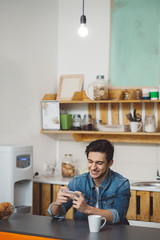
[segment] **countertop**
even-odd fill
[[[160,229],[152,228],[139,227],[135,226],[123,225],[107,225],[101,229],[99,233],[90,233],[89,230],[87,221],[71,220],[65,220],[60,222],[52,219],[51,217],[45,216],[40,216],[24,214],[18,214],[14,213],[11,218],[7,221],[0,222],[0,237],[2,232],[15,233],[28,235],[59,239],[68,240],[107,240],[105,239],[113,240],[117,240],[121,239],[126,240],[140,240],[144,239],[146,240],[155,239],[159,239],[160,233]]]
[[[52,177],[37,176],[33,178],[34,183],[35,182],[42,183],[54,184],[61,185],[67,185],[72,178],[67,178],[57,175],[56,175]],[[143,182],[138,180],[137,181],[133,180],[129,180],[130,182],[131,191],[132,190],[147,191],[156,192],[160,192],[160,186],[158,187],[154,187],[138,186],[132,186],[133,183],[138,182]],[[160,182],[160,180],[157,180],[157,182]]]

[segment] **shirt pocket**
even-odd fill
[[[90,196],[89,196],[85,194],[83,194],[83,195],[85,199],[87,204],[89,204],[91,200]]]
[[[103,198],[102,201],[102,208],[105,209],[112,209],[114,204],[115,199],[114,199],[113,195],[112,197]]]

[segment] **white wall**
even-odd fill
[[[84,169],[88,166],[84,152],[85,148],[88,143],[84,142],[80,143],[75,142],[70,136],[56,136],[51,134],[45,135],[40,133],[41,125],[41,116],[40,101],[45,93],[56,93],[58,84],[58,78],[60,74],[73,74],[75,73],[84,74],[84,90],[90,82],[94,81],[97,74],[104,74],[107,80],[109,73],[110,15],[110,0],[85,0],[85,11],[89,33],[88,37],[84,39],[80,38],[77,33],[82,12],[82,0],[0,0],[0,96],[0,145],[14,144],[23,145],[33,144],[34,150],[34,171],[43,171],[43,162],[46,160],[52,163],[56,158],[59,171],[61,162],[65,153],[73,153],[74,158],[77,159],[79,169]],[[156,170],[159,163],[160,150],[156,144],[151,145],[135,144],[115,144],[115,162],[112,168],[131,179],[155,179],[156,175]],[[84,111],[82,107],[76,111]]]
[[[0,86],[0,145],[33,145],[34,149],[34,153],[33,157],[34,161],[34,170],[40,170],[44,160],[55,161],[56,141],[54,137],[48,137],[40,133],[41,125],[41,114],[40,101],[45,93],[52,93],[56,91],[57,85],[57,69],[58,47],[58,0],[0,0]]]
[[[79,26],[79,19],[81,15],[81,10],[82,0],[73,0],[59,0],[59,55],[58,74],[69,74],[80,73],[84,74],[84,89],[86,90],[87,85],[91,82],[95,80],[97,74],[104,74],[107,80],[109,73],[109,55],[110,33],[110,0],[89,0],[85,1],[85,14],[87,18],[87,25],[89,30],[89,34],[87,38],[80,38],[77,34],[77,30]],[[112,168],[132,180],[155,180],[157,168],[160,168],[160,151],[157,144],[128,144],[114,144],[115,147],[114,164]],[[87,166],[87,161],[84,153],[87,142],[78,143],[73,141],[69,136],[65,136],[65,140],[63,136],[59,136],[58,145],[58,151],[59,155],[58,157],[59,167],[65,153],[72,153],[78,164],[78,168],[85,169]],[[74,109],[76,113],[82,113],[87,109],[83,110],[81,105],[79,109]],[[68,109],[69,113],[73,113],[69,105]]]

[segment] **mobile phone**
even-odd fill
[[[70,195],[79,197],[79,194],[74,192],[75,191],[71,191],[63,189],[62,192],[70,194]]]

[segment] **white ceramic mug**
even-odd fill
[[[130,122],[130,126],[131,132],[137,132],[141,129],[142,125],[142,123],[138,122]]]
[[[104,227],[104,226],[106,223],[106,218],[102,217],[99,215],[90,215],[88,216],[88,220],[89,228],[90,232],[99,232],[102,227]],[[102,225],[101,224],[102,221],[104,221]]]

